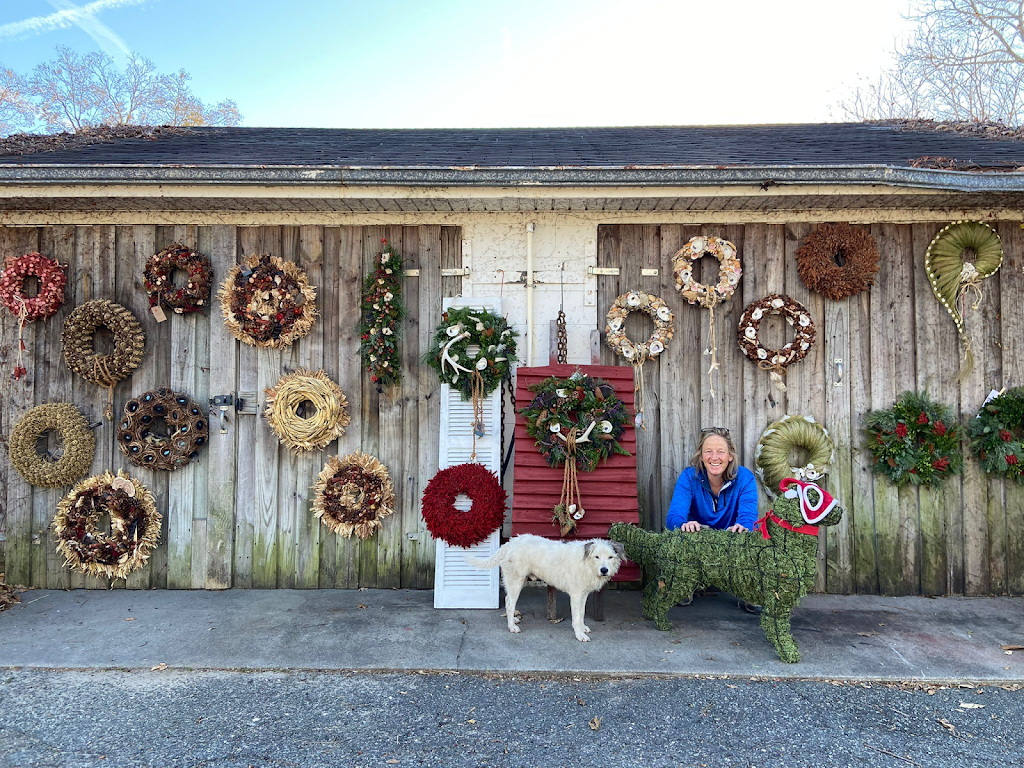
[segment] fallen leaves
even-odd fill
[[[598,731],[601,725],[601,719],[596,716],[588,722],[589,726],[593,731]]]
[[[152,667],[151,666],[151,671],[163,671],[168,669],[168,665],[162,662]]]
[[[10,607],[15,604],[21,602],[15,593],[14,588],[6,584],[4,578],[5,574],[0,573],[0,612]]]
[[[944,728],[949,731],[953,736],[958,735],[956,727],[950,722],[943,718],[938,718],[937,722]]]
[[[1014,651],[1024,651],[1024,645],[1010,644],[1012,645],[1004,645],[1000,646],[1003,651],[1010,653]]]
[[[986,705],[974,703],[961,701],[959,704],[959,709],[982,709]]]

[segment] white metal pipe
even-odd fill
[[[533,320],[533,296],[534,292],[533,265],[533,235],[535,228],[535,222],[528,222],[526,230],[527,260],[526,283],[527,296],[526,315],[527,350],[526,363],[528,367],[533,365],[534,343]]]

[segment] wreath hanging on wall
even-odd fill
[[[969,428],[972,452],[979,460],[987,473],[1011,478],[1024,483],[1024,387],[1017,387],[1002,393],[985,403],[975,418],[970,421]]]
[[[345,428],[350,422],[347,399],[338,385],[321,370],[299,369],[283,376],[274,387],[266,389],[265,417],[280,441],[294,452],[319,450],[344,434]]]
[[[872,285],[879,270],[879,253],[873,237],[867,231],[855,228],[846,223],[821,224],[808,235],[796,253],[797,266],[799,277],[808,288],[834,301],[840,301],[866,290]]]
[[[59,502],[53,525],[57,540],[57,549],[72,569],[93,576],[101,576],[111,580],[119,578],[123,579],[142,566],[158,543],[162,519],[156,508],[153,494],[137,480],[120,471],[115,476],[108,471],[82,481]],[[110,533],[100,530],[100,521],[108,515],[110,522]]]
[[[735,245],[731,242],[714,236],[698,236],[691,239],[675,253],[672,259],[673,273],[677,289],[688,303],[697,304],[709,310],[710,319],[708,348],[704,352],[712,357],[708,371],[710,396],[714,398],[713,372],[718,369],[716,332],[714,318],[714,309],[733,295],[742,275],[742,269]],[[710,255],[718,259],[720,266],[718,283],[713,286],[706,286],[693,279],[693,261],[706,255]]]
[[[910,391],[902,393],[891,409],[872,411],[865,415],[864,421],[868,447],[874,456],[873,469],[876,474],[884,474],[893,485],[911,484],[938,487],[948,476],[961,472],[963,463],[960,447],[960,435],[952,409],[932,401],[925,395]]]
[[[16,381],[28,374],[23,363],[23,353],[26,349],[23,338],[25,323],[53,315],[64,302],[64,290],[66,283],[66,267],[57,261],[44,256],[37,252],[31,252],[18,257],[8,257],[0,274],[0,300],[12,315],[18,318],[19,328],[18,351],[11,377]],[[33,298],[26,295],[24,286],[25,278],[35,276],[39,282],[39,291]]]
[[[440,470],[428,483],[422,496],[422,515],[433,538],[442,540],[454,547],[470,547],[483,541],[503,524],[506,506],[506,494],[495,474],[478,463],[466,463]],[[467,496],[473,501],[469,511],[461,511],[453,505],[460,493]]]
[[[158,320],[164,319],[162,309],[157,313],[156,307],[167,307],[177,314],[203,312],[208,304],[213,277],[210,261],[208,257],[178,243],[174,243],[148,259],[143,272],[143,284],[148,296],[149,302]],[[186,284],[177,288],[171,280],[175,270],[182,270],[186,276]]]
[[[164,387],[145,393],[128,401],[118,428],[117,440],[119,448],[133,464],[153,470],[173,471],[196,459],[201,448],[208,440],[208,423],[202,408],[186,395]],[[169,430],[166,434],[155,429],[161,419]]]
[[[1003,252],[999,236],[992,227],[977,221],[957,221],[942,228],[928,246],[925,259],[925,269],[934,294],[953,319],[964,347],[964,361],[957,378],[962,381],[973,370],[974,362],[971,339],[966,329],[965,320],[968,293],[973,294],[975,299],[972,309],[977,310],[982,300],[981,281],[997,272],[1002,264]]]
[[[461,393],[463,400],[472,400],[475,390],[480,398],[485,397],[501,384],[502,380],[511,377],[512,364],[517,361],[517,332],[511,328],[504,317],[481,308],[467,307],[451,308],[444,312],[424,360],[438,375],[441,383],[449,384]]]
[[[404,270],[402,258],[384,238],[374,270],[365,277],[362,292],[363,319],[360,330],[361,334],[360,354],[373,382],[377,385],[378,394],[401,379],[401,360],[398,350],[398,342],[401,335],[400,321],[406,316],[406,309],[401,299]]]
[[[12,463],[27,483],[38,487],[57,488],[71,485],[89,471],[95,452],[95,437],[84,415],[72,403],[47,403],[28,410],[19,420],[10,433],[9,454]],[[56,459],[37,451],[38,440],[50,429],[59,434],[63,444],[63,454]]]
[[[592,472],[601,461],[615,454],[630,456],[620,441],[630,421],[625,407],[610,384],[602,379],[589,377],[578,371],[567,379],[551,377],[529,387],[536,395],[529,405],[520,411],[528,434],[550,467],[564,465],[563,487],[560,502],[553,510],[553,521],[559,525],[562,537],[571,533],[585,513],[581,502],[577,479],[577,471]]]
[[[306,273],[295,263],[265,254],[253,254],[231,269],[221,285],[219,296],[226,325],[234,337],[247,344],[258,347],[283,348],[309,333],[317,317],[315,288],[309,285]]]
[[[811,416],[788,415],[771,424],[762,434],[755,450],[755,473],[770,496],[774,497],[780,482],[787,478],[816,483],[827,475],[835,458],[834,445],[826,429]],[[794,466],[794,454],[800,450],[806,457],[802,465]]]
[[[383,526],[382,519],[394,512],[395,498],[394,489],[387,468],[373,456],[359,452],[340,458],[332,455],[325,464],[314,487],[315,494],[313,504],[315,516],[332,531],[348,539],[354,534],[361,539],[367,539]]]
[[[662,298],[642,291],[631,291],[616,298],[608,312],[606,326],[606,342],[610,348],[632,365],[634,372],[634,387],[636,394],[635,425],[646,430],[643,420],[645,386],[643,372],[643,366],[647,359],[656,357],[664,351],[668,341],[674,337],[674,315]],[[656,327],[646,342],[637,343],[628,338],[625,329],[625,319],[633,311],[642,311],[649,315]]]
[[[132,374],[141,361],[145,350],[145,335],[141,326],[130,310],[123,306],[104,299],[97,299],[85,303],[75,308],[66,320],[62,335],[62,347],[66,363],[71,370],[91,382],[108,389],[108,401],[104,414],[107,419],[113,419],[113,388],[118,382]],[[96,330],[101,327],[107,328],[113,336],[114,350],[110,355],[95,353],[93,346],[93,340]]]
[[[804,358],[815,341],[815,328],[808,309],[790,297],[778,294],[771,294],[748,305],[741,316],[738,327],[738,344],[748,358],[756,363],[760,369],[769,371],[772,382],[783,392],[786,388],[783,380],[788,366]],[[788,325],[795,329],[795,338],[778,350],[765,348],[759,341],[760,326],[765,315],[783,315]]]

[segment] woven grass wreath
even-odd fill
[[[997,272],[1002,264],[1003,250],[999,236],[992,227],[977,221],[958,221],[943,227],[928,246],[925,259],[925,269],[934,294],[953,319],[964,347],[964,362],[958,375],[958,381],[969,375],[974,365],[972,342],[965,325],[968,293],[972,293],[976,299],[971,309],[977,310],[982,300],[981,281]]]
[[[771,294],[748,305],[741,316],[738,326],[738,344],[748,358],[756,363],[761,369],[769,371],[772,381],[781,391],[785,391],[784,376],[788,366],[804,358],[815,341],[815,328],[808,309],[790,297],[778,294]],[[795,338],[777,350],[763,347],[758,338],[761,322],[765,316],[774,314],[783,315],[787,323],[795,329]]]
[[[816,483],[827,475],[835,458],[834,445],[826,429],[811,416],[788,415],[768,426],[759,439],[755,451],[755,471],[769,495],[774,497],[781,481],[790,478]]]
[[[323,448],[342,435],[350,422],[347,399],[338,385],[330,379],[324,371],[299,369],[283,376],[274,387],[266,389],[266,405],[264,414],[273,430],[281,442],[294,452],[311,451]]]
[[[315,288],[309,285],[305,272],[294,263],[266,254],[253,254],[231,269],[222,283],[219,293],[223,317],[229,330],[238,340],[256,347],[282,348],[288,346],[311,330],[317,316]]]
[[[606,326],[606,344],[634,367],[634,387],[637,394],[635,424],[646,429],[643,420],[645,386],[643,372],[643,366],[647,359],[656,357],[664,351],[668,341],[674,337],[674,315],[662,298],[642,291],[631,291],[616,298],[608,312]],[[633,311],[642,311],[650,316],[654,324],[654,331],[646,342],[637,343],[628,338],[625,329],[625,319]]]
[[[382,519],[393,513],[395,502],[394,488],[386,467],[374,457],[357,451],[342,458],[333,456],[328,459],[318,477],[313,504],[315,516],[332,531],[349,539],[353,534],[362,540],[368,538],[382,527]]]
[[[34,486],[51,488],[68,487],[88,472],[95,454],[95,438],[84,415],[71,403],[48,403],[29,409],[19,420],[11,432],[9,443],[9,454],[12,463],[24,480]],[[63,454],[55,459],[39,453],[37,449],[37,440],[49,430],[57,431],[63,443]]]
[[[25,323],[53,315],[64,302],[64,290],[66,282],[65,266],[36,252],[31,252],[18,257],[8,257],[0,274],[0,301],[18,320],[19,337],[17,354],[11,377],[16,381],[27,375],[27,370],[23,364],[23,353],[26,349],[23,339]],[[39,292],[30,298],[25,292],[24,281],[30,275],[39,279]]]
[[[799,277],[808,288],[834,301],[840,301],[866,290],[872,285],[879,270],[879,255],[876,244],[869,232],[855,228],[846,223],[821,224],[808,235],[796,253],[797,266]]]
[[[864,418],[867,446],[874,456],[873,469],[875,473],[885,475],[893,485],[911,484],[939,487],[948,476],[961,472],[963,462],[960,446],[960,435],[952,408],[933,402],[927,395],[909,391],[902,393],[891,409],[870,411]]]
[[[117,441],[119,448],[133,464],[153,470],[173,471],[196,459],[201,448],[208,440],[208,422],[201,407],[187,396],[164,387],[145,393],[128,401],[118,428]],[[166,433],[156,427],[162,419],[167,428]]]
[[[987,473],[1011,478],[1024,483],[1024,387],[1017,387],[1004,392],[985,403],[976,417],[970,421],[969,428],[972,452],[979,460]]]
[[[483,541],[503,525],[506,503],[506,494],[495,474],[479,464],[466,463],[440,470],[428,483],[422,496],[422,513],[428,529],[432,536],[456,547],[470,547]],[[469,511],[458,510],[453,504],[461,493],[467,496],[473,501]]]
[[[143,272],[143,282],[151,307],[167,307],[177,314],[203,312],[208,305],[213,277],[210,261],[207,257],[178,243],[174,243],[148,259]],[[176,287],[172,281],[172,276],[176,269],[183,271],[187,278],[184,286]]]
[[[59,502],[53,525],[57,540],[57,549],[72,569],[90,575],[110,579],[125,578],[144,564],[159,541],[162,518],[157,511],[153,494],[137,480],[120,471],[115,475],[108,472],[83,480]],[[104,517],[109,517],[110,529],[107,533],[99,528]]]
[[[127,377],[137,368],[142,359],[145,349],[145,335],[141,326],[133,314],[125,307],[105,299],[97,299],[85,303],[75,308],[66,320],[62,335],[62,344],[65,360],[70,369],[87,380],[108,389],[108,403],[104,413],[107,419],[113,419],[113,388],[118,382]],[[93,340],[96,330],[101,327],[107,328],[113,336],[114,350],[110,355],[98,355],[93,348]]]

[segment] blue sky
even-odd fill
[[[803,122],[829,120],[831,106],[858,77],[874,77],[886,63],[895,39],[906,33],[906,0],[861,0],[856,5],[822,0],[731,1],[559,0],[345,2],[340,0],[10,0],[0,3],[0,64],[27,73],[59,44],[84,52],[101,48],[119,60],[130,49],[152,59],[162,71],[188,70],[196,93],[209,103],[232,97],[238,104],[246,125],[334,127],[463,127]]]

